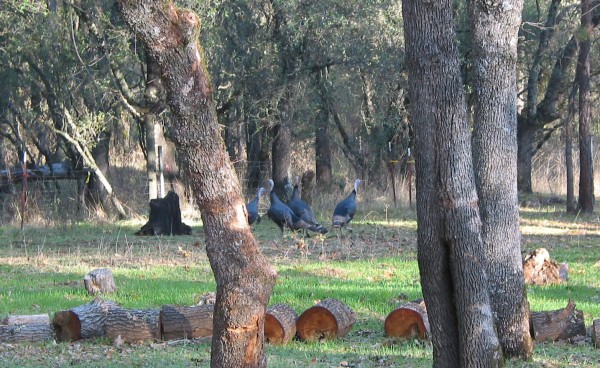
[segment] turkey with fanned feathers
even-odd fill
[[[291,197],[287,204],[294,213],[294,214],[307,223],[313,225],[317,227],[319,233],[324,234],[328,232],[326,228],[321,225],[317,222],[313,212],[309,205],[301,199],[299,188],[299,179],[296,175],[295,179],[295,183]]]
[[[255,223],[259,224],[261,220],[259,213],[259,209],[258,207],[260,199],[262,195],[265,190],[263,187],[260,187],[255,198],[251,201],[246,204],[248,225],[251,225]]]
[[[335,228],[340,228],[346,226],[353,218],[357,208],[356,203],[356,196],[358,189],[359,184],[361,183],[361,179],[356,179],[354,183],[354,189],[345,199],[338,203],[333,213],[332,222],[332,226]]]
[[[283,235],[284,228],[295,230],[307,229],[316,232],[321,232],[320,228],[312,224],[306,222],[300,218],[285,204],[280,200],[274,190],[274,182],[269,179],[270,189],[270,199],[271,203],[267,215],[280,229]]]

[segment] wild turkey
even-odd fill
[[[294,214],[307,223],[315,226],[319,229],[318,232],[322,234],[327,233],[327,229],[319,224],[316,219],[312,210],[308,204],[302,200],[300,194],[298,185],[299,183],[299,179],[296,175],[295,179],[295,183],[291,197],[287,204],[294,213]]]
[[[258,207],[259,202],[262,195],[265,190],[263,187],[260,187],[255,198],[251,201],[246,204],[247,214],[247,219],[250,226],[255,223],[260,224],[261,218],[259,214]]]
[[[307,223],[294,214],[292,210],[278,198],[277,194],[273,191],[274,184],[273,180],[269,180],[270,188],[270,197],[271,203],[267,215],[280,229],[283,235],[284,228],[295,230],[307,229],[316,232],[321,232],[320,228],[312,224]]]
[[[332,222],[332,226],[335,228],[340,228],[346,226],[352,219],[356,211],[356,196],[359,184],[361,183],[361,179],[356,179],[354,185],[354,189],[345,199],[338,203],[333,213]]]

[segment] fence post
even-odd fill
[[[164,198],[164,184],[163,163],[163,157],[162,146],[159,145],[157,148],[158,150],[158,160],[159,180],[159,192],[160,198]]]

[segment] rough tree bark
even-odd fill
[[[579,52],[576,71],[576,78],[579,86],[579,141],[580,159],[579,196],[578,207],[585,213],[592,213],[594,210],[594,181],[591,145],[591,135],[590,131],[591,119],[590,94],[590,70],[589,55],[591,47],[592,21],[592,15],[590,5],[590,0],[581,0],[581,25],[578,34],[580,38],[579,43]]]
[[[238,180],[230,162],[220,134],[209,78],[206,71],[203,53],[197,42],[200,22],[193,12],[177,8],[168,0],[120,0],[119,4],[125,21],[134,31],[162,68],[162,77],[167,91],[168,103],[174,116],[172,125],[168,131],[176,145],[183,173],[192,187],[198,204],[201,209],[205,232],[207,253],[217,282],[217,293],[214,314],[214,330],[212,342],[211,367],[266,367],[263,332],[266,307],[277,275],[260,252],[246,220],[245,204],[241,195]]]
[[[315,146],[316,156],[315,161],[316,181],[322,188],[327,188],[331,185],[332,179],[331,149],[330,144],[329,129],[330,109],[326,100],[326,87],[324,83],[324,76],[325,70],[320,70],[316,75],[316,83],[319,96],[319,109],[316,116],[315,127],[316,125]]]
[[[497,333],[505,356],[528,358],[533,354],[533,344],[529,331],[529,307],[527,299],[522,267],[517,182],[517,105],[516,78],[517,44],[523,0],[513,0],[500,2],[495,6],[472,0],[468,2],[471,36],[474,94],[474,115],[473,154],[480,213],[482,224],[482,236],[485,252],[490,295]]]
[[[486,274],[481,226],[471,150],[471,134],[461,75],[451,0],[427,2],[416,0],[403,0],[403,12],[411,114],[415,135],[415,142],[418,230],[418,260],[424,297],[428,310],[432,334],[434,367],[496,367],[502,364],[501,348],[495,330]]]

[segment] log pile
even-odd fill
[[[298,337],[302,340],[311,341],[326,339],[332,339],[345,336],[356,321],[356,317],[353,311],[346,305],[342,302],[336,299],[326,299],[308,309],[297,319],[296,328]]]
[[[161,340],[161,328],[159,318],[160,310],[139,310],[120,308],[114,308],[109,310],[106,321],[106,336],[111,339],[116,339],[120,337],[122,341],[127,343],[145,341],[152,341]]]
[[[213,317],[214,305],[209,304],[190,307],[169,305],[162,307],[159,318],[163,340],[188,339],[212,336],[213,328]]]
[[[575,303],[571,299],[565,308],[553,311],[532,312],[530,318],[530,327],[531,335],[536,342],[547,341],[567,340],[574,337],[581,336],[586,336],[586,331],[583,312],[575,309]]]
[[[427,339],[430,332],[430,327],[424,301],[421,299],[402,304],[392,311],[385,319],[384,326],[385,335],[391,337],[396,337],[408,339],[417,338],[423,340]]]
[[[566,282],[568,278],[568,265],[565,263],[559,264],[550,258],[549,252],[544,248],[539,248],[534,251],[525,257],[523,264],[524,275],[526,284],[540,285],[555,284]]]

